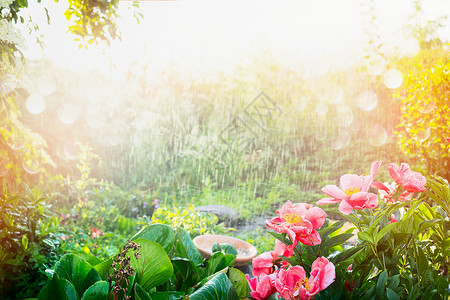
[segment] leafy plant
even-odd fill
[[[204,260],[194,245],[188,233],[180,228],[174,233],[170,226],[159,224],[153,224],[144,228],[131,238],[132,242],[127,242],[122,251],[112,259],[100,261],[91,255],[67,254],[60,259],[53,270],[53,278],[39,293],[38,299],[47,299],[52,296],[61,299],[117,299],[121,298],[148,299],[180,299],[187,295],[192,299],[237,299],[247,296],[248,292],[246,287],[244,275],[238,270],[232,268],[237,253],[235,249],[229,245],[215,245],[211,258]]]
[[[6,299],[18,297],[29,297],[34,295],[43,285],[47,279],[46,269],[52,267],[61,253],[60,247],[62,234],[59,227],[60,219],[51,212],[41,191],[36,189],[31,190],[26,185],[24,194],[12,195],[5,188],[0,195],[0,278],[1,286],[0,295]]]

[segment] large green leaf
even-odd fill
[[[154,292],[149,294],[151,300],[178,300],[182,299],[185,295],[185,293],[176,291],[169,291],[167,292]]]
[[[81,300],[107,300],[108,298],[109,290],[109,286],[108,282],[104,281],[99,281],[87,289],[83,296]]]
[[[161,245],[165,250],[168,254],[170,252],[173,246],[175,239],[175,235],[173,229],[169,225],[163,224],[150,224],[142,229],[131,238],[131,242],[132,241],[143,238],[157,243]]]
[[[228,275],[229,279],[233,285],[239,298],[247,298],[249,295],[249,286],[246,279],[245,275],[239,270],[235,268],[230,268],[228,271]]]
[[[196,266],[194,262],[186,258],[177,258],[172,258],[172,264],[174,269],[174,273],[177,278],[177,290],[182,291],[187,291],[191,287],[198,283],[204,276],[203,270]]]
[[[389,224],[382,228],[377,234],[375,239],[375,243],[378,243],[379,240],[389,232],[393,230],[395,228],[396,230],[399,226],[397,222],[396,222]]]
[[[151,299],[148,293],[137,283],[135,285],[135,290],[134,288],[135,294],[135,299],[138,300],[151,300]]]
[[[109,259],[94,266],[94,267],[100,276],[103,280],[106,280],[108,275],[108,271],[110,270],[112,263],[112,258]]]
[[[176,248],[177,252],[181,257],[186,258],[191,260],[197,265],[201,264],[203,262],[203,258],[196,247],[195,246],[189,234],[183,229],[178,227],[177,232],[177,241]]]
[[[39,300],[57,299],[60,300],[78,300],[77,295],[74,287],[67,279],[61,278],[55,273],[52,280],[45,285],[41,290],[38,296]]]
[[[96,282],[102,280],[98,273],[90,264],[80,257],[76,255],[72,254],[65,254],[55,265],[55,273],[61,278],[66,279],[73,284],[77,293],[77,297],[80,298],[88,288]]]
[[[88,262],[91,266],[94,266],[102,262],[100,259],[93,255],[80,250],[81,251],[73,252],[71,253],[74,254],[82,258]]]
[[[221,273],[215,276],[203,286],[195,292],[189,296],[189,300],[238,300],[239,298],[235,290],[233,285],[228,278],[225,273]]]
[[[144,239],[138,239],[134,241],[140,245],[140,258],[137,260],[131,252],[126,255],[131,258],[131,265],[135,270],[136,274],[135,281],[146,291],[150,293],[151,289],[167,281],[173,275],[173,268],[170,260],[166,252],[162,246],[155,242]]]
[[[235,255],[229,254],[225,254],[222,252],[214,252],[211,256],[209,260],[207,262],[207,270],[208,276],[228,267],[232,267],[234,264],[236,257]]]

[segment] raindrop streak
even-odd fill
[[[38,115],[44,111],[46,107],[46,103],[41,95],[30,95],[27,99],[25,105],[28,111],[32,114]]]
[[[76,159],[81,152],[81,150],[80,146],[73,141],[69,141],[65,143],[64,147],[64,151],[65,155],[68,160],[72,160]]]
[[[323,103],[317,103],[316,107],[315,108],[316,113],[321,116],[323,116],[327,114],[328,112],[328,106],[327,104],[322,102]]]
[[[369,134],[368,139],[369,137],[370,143],[374,146],[383,146],[387,141],[387,133],[384,127],[383,127],[379,125],[375,125],[369,130]]]
[[[353,123],[353,118],[354,118],[352,110],[349,107],[345,106],[341,106],[337,108],[338,116],[337,124],[342,127],[347,127]]]
[[[358,97],[357,101],[357,105],[361,110],[366,111],[370,111],[376,108],[378,101],[376,93],[373,92],[369,90],[364,90]]]
[[[394,89],[400,87],[402,83],[403,79],[402,73],[399,70],[395,69],[391,69],[387,71],[386,71],[384,75],[384,82],[387,88]]]

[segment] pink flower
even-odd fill
[[[367,193],[372,183],[381,164],[381,161],[375,161],[371,166],[370,175],[363,176],[352,174],[345,174],[340,179],[340,189],[335,185],[328,185],[321,190],[332,198],[323,198],[316,203],[320,205],[332,203],[340,203],[339,209],[341,213],[348,215],[355,209],[373,208],[377,206],[378,202],[378,197],[372,193]]]
[[[389,165],[389,172],[391,176],[395,181],[398,184],[405,188],[409,193],[422,192],[425,190],[426,178],[419,173],[412,171],[407,163],[401,163],[400,167],[394,163]]]
[[[316,230],[322,226],[325,221],[326,213],[321,209],[310,204],[303,204],[305,203],[291,205],[293,204],[289,201],[276,211],[280,215],[277,217],[266,221],[267,226],[275,230],[279,233],[287,233],[293,244],[287,247],[287,250],[292,251],[296,246],[300,242],[307,245],[315,245],[320,244],[321,241],[320,236]]]
[[[393,223],[398,222],[398,221],[393,214],[392,216],[391,214],[391,222],[390,220],[389,224]]]
[[[373,182],[371,186],[378,189],[380,194],[380,198],[385,200],[386,203],[394,203],[397,201],[393,197],[396,192],[398,188],[397,182],[393,182],[390,184],[386,182],[385,183],[377,182]],[[403,202],[411,200],[414,193],[409,192],[405,190],[399,195],[398,200],[402,202]]]
[[[92,232],[92,239],[94,239],[100,236],[101,235],[103,236],[104,234],[100,229],[96,229],[92,227],[90,227]]]
[[[270,275],[264,274],[260,275],[259,277],[255,277],[250,279],[248,274],[245,275],[251,291],[250,292],[251,297],[252,297],[257,300],[261,300],[265,299],[271,295],[276,292],[276,290],[274,284],[275,279],[277,274],[275,273]]]
[[[255,257],[252,261],[252,273],[254,277],[258,277],[262,274],[269,274],[273,273],[274,267],[274,258],[271,252],[265,252]]]
[[[312,297],[329,286],[335,280],[335,266],[324,257],[320,257],[313,262],[311,270],[310,277],[306,277],[305,270],[300,266],[290,266],[287,270],[279,269],[278,276],[275,281],[275,286],[280,296],[287,300],[306,300]]]
[[[292,257],[293,255],[293,250],[289,250],[287,245],[284,244],[284,243],[277,239],[276,242],[274,251],[271,252],[271,253],[275,260],[279,259],[279,257],[277,256]]]

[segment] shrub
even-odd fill
[[[424,169],[422,171],[440,175],[446,178],[450,178],[450,143],[445,139],[450,137],[450,107],[449,103],[450,95],[450,55],[448,51],[432,49],[423,51],[415,57],[401,61],[400,66],[408,76],[404,78],[403,91],[396,96],[402,100],[400,123],[396,132],[401,149],[419,165]]]

